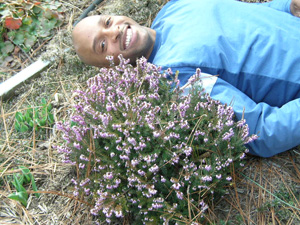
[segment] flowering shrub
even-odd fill
[[[94,205],[90,212],[109,222],[123,218],[131,224],[150,224],[175,223],[180,224],[201,222],[208,207],[209,200],[215,195],[224,191],[224,186],[232,182],[231,174],[233,169],[241,166],[246,150],[244,144],[253,140],[257,136],[249,136],[248,127],[244,120],[235,122],[232,108],[221,104],[203,93],[203,89],[194,83],[201,78],[200,69],[190,80],[192,84],[188,95],[183,95],[176,77],[172,80],[166,78],[173,75],[170,69],[164,73],[154,65],[146,62],[145,58],[138,60],[136,67],[129,65],[127,61],[120,56],[120,64],[109,69],[102,68],[99,74],[87,81],[87,89],[83,91],[76,91],[78,100],[75,106],[75,114],[70,118],[72,122],[58,123],[58,127],[64,134],[65,144],[56,148],[64,155],[64,162],[76,165],[79,174],[73,181],[75,187],[74,196],[85,195]]]

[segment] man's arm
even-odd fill
[[[288,13],[292,14],[291,13],[291,2],[296,0],[272,0],[272,1],[264,3],[257,3],[260,5],[265,6],[281,11]]]
[[[272,107],[265,103],[256,103],[246,95],[228,83],[219,78],[218,79],[210,94],[213,99],[219,100],[224,104],[230,104],[232,101],[232,106],[238,119],[245,118],[250,130],[250,134],[258,134],[259,138],[255,141],[249,144],[250,149],[250,153],[263,157],[270,157],[290,149],[300,144],[300,99],[296,99],[291,101],[279,108],[277,107]]]

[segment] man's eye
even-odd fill
[[[110,17],[106,20],[105,25],[108,26],[109,26],[111,21],[111,17]]]
[[[101,44],[101,50],[104,51],[105,47],[105,41],[102,41]]]

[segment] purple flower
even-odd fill
[[[179,191],[176,191],[176,195],[179,200],[183,200],[184,196],[183,198],[183,193]]]
[[[76,140],[79,142],[83,140],[82,139],[83,134],[79,127],[74,126],[73,128],[72,126],[72,131],[74,132],[76,136]]]
[[[189,78],[188,83],[193,84],[199,80],[200,80],[201,71],[198,67],[196,70],[196,74],[193,75]]]
[[[154,131],[153,134],[154,137],[156,138],[160,136],[161,135],[158,131]]]
[[[227,141],[229,141],[234,134],[234,132],[232,128],[230,128],[228,132],[224,133],[222,137],[222,140]]]
[[[104,179],[108,179],[109,180],[113,179],[113,177],[114,177],[112,172],[106,172],[103,176]]]
[[[246,138],[244,142],[244,144],[247,144],[254,141],[254,140],[258,139],[258,136],[257,135],[253,135],[251,136]]]
[[[86,180],[81,181],[80,186],[82,187],[89,183],[90,181],[90,179],[88,178],[84,179]]]
[[[129,156],[127,155],[122,154],[122,155],[119,156],[120,159],[125,160],[130,160]]]
[[[154,186],[151,186],[148,190],[149,194],[151,195],[155,195],[157,192],[158,191],[154,189]]]
[[[205,182],[209,182],[212,181],[212,177],[207,175],[205,176],[204,176],[200,179]]]
[[[89,161],[89,160],[85,155],[81,154],[80,157],[81,160],[85,161]]]
[[[149,168],[149,171],[153,173],[155,173],[159,171],[159,167],[155,164],[153,166]]]
[[[152,203],[151,207],[154,209],[158,209],[163,208],[163,204],[157,203]]]
[[[139,160],[135,159],[134,159],[132,160],[131,161],[131,165],[134,167],[139,164]]]
[[[179,190],[180,186],[181,187],[180,183],[174,183],[172,186],[173,189],[178,190]]]
[[[205,169],[206,171],[210,171],[211,169],[211,165],[205,165]]]
[[[84,188],[84,191],[87,196],[90,195],[90,188]]]
[[[138,174],[141,176],[145,176],[146,173],[144,171],[140,170],[138,170]]]
[[[241,128],[245,125],[246,121],[245,119],[241,120],[237,122],[237,127],[240,128]]]
[[[134,146],[137,144],[135,139],[131,137],[127,137],[129,138],[127,139],[129,143],[133,145]]]
[[[81,146],[79,143],[74,142],[73,146],[79,150],[81,150],[82,147]]]
[[[80,169],[84,169],[85,168],[85,164],[81,163],[79,163],[79,167]]]
[[[115,216],[118,218],[123,217],[123,214],[121,210],[117,211],[115,211]]]

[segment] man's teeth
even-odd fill
[[[128,48],[130,42],[132,37],[132,32],[131,28],[128,28],[127,30],[127,34],[125,43],[125,47]]]

